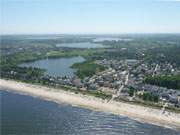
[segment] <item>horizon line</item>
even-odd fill
[[[17,35],[127,35],[136,34],[134,35],[138,34],[136,35],[147,34],[180,34],[180,32],[127,32],[127,33],[126,32],[122,33],[2,33],[4,34],[0,33],[0,36]]]

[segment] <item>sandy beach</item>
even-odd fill
[[[170,113],[162,114],[162,110],[154,109],[146,107],[119,102],[113,101],[107,102],[101,99],[85,95],[72,93],[73,92],[67,92],[63,90],[59,89],[48,88],[43,86],[39,86],[25,83],[7,80],[0,79],[0,90],[5,90],[13,92],[17,92],[21,94],[25,94],[30,95],[35,97],[39,97],[44,99],[59,103],[67,103],[73,105],[96,110],[105,112],[110,113],[127,116],[128,117],[139,121],[149,123],[166,127],[170,127],[175,129],[180,130],[180,114],[175,113],[171,112]]]

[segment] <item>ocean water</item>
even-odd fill
[[[99,112],[72,106],[63,103],[59,104],[52,102],[29,96],[12,93],[2,90],[0,91],[1,95],[1,134],[4,135],[65,135],[180,135],[180,132],[175,130],[149,124],[138,122],[123,116],[114,115],[102,112]]]

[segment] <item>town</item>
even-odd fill
[[[103,59],[105,60],[99,60],[95,62],[106,67],[106,70],[98,73],[94,75],[91,77],[87,77],[82,80],[77,77],[52,77],[47,75],[47,76],[42,77],[42,81],[43,80],[49,84],[59,86],[71,86],[76,89],[79,89],[83,91],[101,91],[108,94],[113,94],[112,98],[120,98],[125,99],[129,101],[150,100],[148,101],[158,102],[162,105],[166,105],[174,107],[180,107],[180,91],[179,91],[175,89],[169,89],[165,87],[162,87],[144,83],[143,82],[145,75],[149,75],[154,76],[161,74],[164,74],[165,71],[172,74],[176,74],[180,73],[180,71],[178,68],[174,68],[171,64],[167,63],[158,65],[160,64],[153,63],[149,66],[146,62],[142,62],[134,59],[129,59],[120,61],[114,60],[109,60]],[[135,65],[139,66],[134,69],[133,69]],[[141,64],[139,65],[140,62]]]
[[[180,108],[180,94],[179,87],[180,61],[178,60],[179,54],[178,38],[175,38],[176,44],[168,45],[169,42],[162,40],[162,45],[158,47],[161,42],[155,43],[151,41],[155,38],[148,37],[147,41],[142,38],[141,40],[134,38],[127,38],[132,40],[122,40],[118,41],[118,37],[111,41],[104,40],[106,41],[95,40],[97,37],[84,38],[80,36],[78,37],[74,37],[68,36],[61,39],[35,40],[22,39],[5,37],[2,41],[5,46],[1,46],[2,53],[1,66],[1,78],[13,79],[32,83],[36,83],[48,86],[61,87],[74,90],[76,92],[98,93],[98,96],[102,94],[110,97],[107,102],[111,100],[124,101],[126,102],[137,103],[156,106],[164,108]],[[73,76],[54,76],[47,74],[45,69],[34,67],[24,67],[19,65],[24,62],[34,61],[42,59],[51,59],[68,57],[73,57],[75,56],[82,56],[85,60],[85,62],[76,63],[71,66],[75,71]],[[83,43],[101,44],[105,46],[105,48],[76,48],[60,47],[53,43],[59,43],[57,42],[68,43],[74,42],[79,44],[77,45],[83,45]],[[12,47],[12,41],[13,39],[16,44]],[[151,44],[151,46],[146,46],[143,44]],[[168,37],[170,41],[172,37]],[[130,46],[126,46],[127,43]]]

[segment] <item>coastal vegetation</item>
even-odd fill
[[[146,92],[147,93],[140,94],[138,95],[140,99],[143,99],[145,101],[158,102],[159,100],[159,99],[158,95],[154,95],[150,93]]]
[[[164,104],[158,104],[160,103],[144,100],[136,100],[130,101],[127,99],[119,97],[118,97],[114,99],[115,101],[127,103],[135,105],[140,105],[141,106],[148,107],[156,109],[162,109],[162,108]],[[176,107],[170,106],[171,107],[166,107],[167,110],[171,112],[180,113],[180,109]]]
[[[86,77],[90,77],[97,73],[102,71],[105,70],[105,69],[106,68],[101,65],[94,63],[96,62],[90,61],[86,61],[82,63],[74,63],[76,64],[72,65],[72,68],[78,69],[77,70],[76,74],[79,78],[84,79]]]

